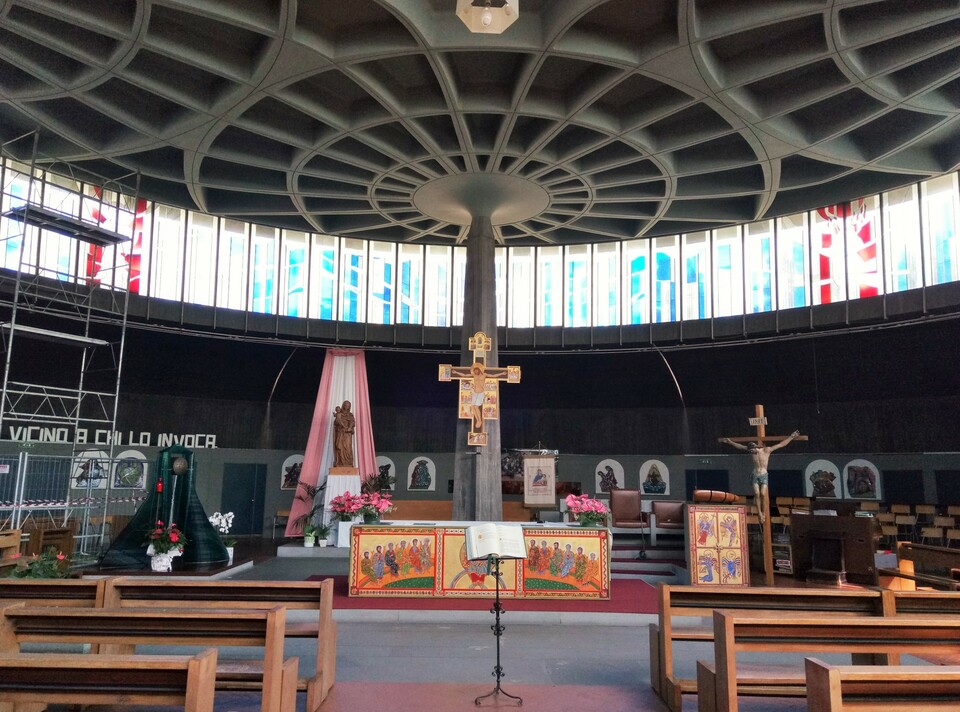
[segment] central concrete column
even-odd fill
[[[499,420],[487,420],[484,424],[488,437],[488,445],[483,447],[470,447],[466,445],[470,422],[459,418],[457,428],[455,458],[453,500],[453,519],[468,521],[497,521],[502,520],[501,452]],[[468,339],[478,331],[484,332],[493,342],[485,364],[498,367],[498,339],[496,319],[495,246],[493,226],[490,217],[473,217],[466,242],[466,268],[464,294],[464,309],[460,364],[467,367],[472,363],[473,355],[468,346]]]

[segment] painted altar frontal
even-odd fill
[[[487,561],[467,561],[464,524],[452,525],[354,525],[351,529],[349,595],[379,597],[436,597],[485,598],[495,596],[493,573],[487,574]],[[500,596],[510,598],[561,598],[606,600],[610,598],[610,532],[601,528],[523,526],[528,559],[501,560]]]

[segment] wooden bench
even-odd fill
[[[103,604],[106,579],[22,579],[0,578],[0,607],[22,602],[30,606],[50,606],[84,608],[100,608]]]
[[[953,548],[920,544],[900,540],[897,544],[897,569],[879,569],[878,574],[881,584],[891,588],[895,587],[904,590],[914,590],[919,587],[932,588],[943,590],[960,590],[960,581],[954,580],[951,575],[951,569],[960,565],[960,551]]]
[[[7,529],[0,532],[0,576],[6,576],[12,568],[16,566],[21,550],[21,529]]]
[[[30,534],[25,546],[24,555],[28,556],[39,555],[51,547],[69,558],[73,555],[75,544],[75,529],[71,526],[60,527],[36,526],[31,522],[23,527],[23,532]]]
[[[134,655],[138,646],[177,646],[222,647],[253,646],[263,648],[262,659],[217,660],[216,690],[262,690],[261,712],[295,712],[298,658],[283,659],[285,611],[282,607],[264,610],[130,609],[95,609],[32,607],[16,604],[0,610],[0,653],[18,653],[24,643],[91,644],[95,653],[113,655]]]
[[[311,676],[298,679],[298,688],[307,692],[307,712],[313,712],[319,708],[335,681],[336,657],[336,624],[333,618],[333,580],[295,582],[259,581],[198,581],[143,579],[132,577],[116,577],[107,581],[102,604],[107,608],[142,608],[154,606],[166,607],[181,606],[200,609],[215,609],[233,608],[246,610],[265,609],[280,605],[289,610],[317,611],[317,618],[307,621],[286,620],[285,633],[286,638],[307,638],[316,640],[316,671]]]
[[[187,712],[213,712],[217,651],[209,649],[192,656],[171,655],[155,656],[109,656],[105,655],[25,653],[0,656],[0,712],[11,712],[32,709],[43,710],[49,704],[71,704],[179,705]]]
[[[806,678],[803,670],[768,664],[744,666],[738,665],[737,654],[742,652],[781,653],[920,654],[960,652],[960,619],[937,620],[913,618],[827,618],[810,616],[801,618],[744,617],[721,611],[714,611],[714,662],[699,660],[697,664],[698,708],[700,712],[737,712],[739,695],[762,696],[806,696]]]
[[[883,612],[881,593],[877,591],[828,589],[740,588],[727,588],[696,586],[673,586],[661,583],[659,587],[658,623],[650,625],[651,686],[674,712],[678,712],[682,705],[682,695],[698,692],[696,679],[679,679],[674,673],[674,643],[684,641],[712,642],[714,638],[712,616],[715,609],[735,610],[745,615],[768,616],[788,616],[809,613],[818,616],[882,616]],[[697,618],[696,624],[686,623],[678,626],[678,620]],[[706,623],[699,619],[709,619]]]
[[[928,712],[932,710],[955,710],[960,708],[960,667],[894,666],[834,666],[813,658],[806,658],[805,673],[809,712],[875,711],[888,710],[892,712]]]
[[[938,618],[945,617],[960,617],[960,591],[933,591],[927,590],[917,591],[883,590],[885,615],[893,615],[901,617]],[[956,653],[919,654],[923,660],[938,665],[960,665],[960,654]],[[891,656],[891,663],[900,662],[896,657]]]

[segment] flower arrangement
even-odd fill
[[[236,545],[236,539],[227,537],[234,519],[234,514],[231,512],[224,513],[216,512],[207,519],[216,530],[220,536],[222,542],[225,547],[229,548]]]
[[[584,526],[593,526],[598,524],[605,523],[608,510],[605,504],[599,500],[592,498],[587,495],[576,495],[570,494],[565,499],[565,503],[569,511],[575,515],[579,523]]]
[[[7,578],[55,579],[69,578],[69,561],[68,557],[51,546],[46,548],[41,554],[25,557],[18,552],[9,557],[17,562],[14,568],[7,574]]]
[[[330,509],[339,521],[349,521],[359,514],[361,509],[364,505],[364,499],[365,495],[354,495],[347,491],[335,497],[330,502]]]
[[[389,495],[376,492],[366,493],[355,495],[348,491],[343,494],[333,498],[330,503],[330,508],[340,521],[349,521],[358,516],[368,517],[378,517],[392,508],[392,503]]]
[[[181,531],[177,528],[176,524],[171,522],[169,526],[158,520],[154,528],[148,533],[147,537],[148,549],[147,553],[151,555],[171,553],[175,551],[178,554],[182,553],[186,540]]]
[[[366,518],[379,518],[381,514],[391,510],[393,505],[388,494],[380,494],[378,491],[361,495],[362,504],[359,513]]]

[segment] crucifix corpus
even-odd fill
[[[469,366],[455,366],[444,364],[439,365],[439,381],[459,380],[459,418],[471,420],[471,427],[466,439],[469,446],[487,446],[487,434],[484,429],[484,420],[497,420],[499,413],[498,385],[501,380],[510,383],[520,383],[521,371],[519,366],[497,367],[486,366],[486,353],[491,350],[491,339],[484,333],[479,331],[469,339],[468,346],[473,353],[473,363]]]
[[[750,453],[753,461],[752,483],[762,532],[764,555],[764,572],[767,586],[773,584],[772,548],[771,531],[769,517],[768,466],[770,454],[796,440],[808,440],[807,436],[800,435],[798,430],[787,436],[767,436],[765,430],[767,422],[763,405],[757,404],[755,408],[755,417],[749,418],[749,424],[756,428],[756,435],[743,437],[721,437],[718,441]],[[775,443],[767,446],[768,442]]]

